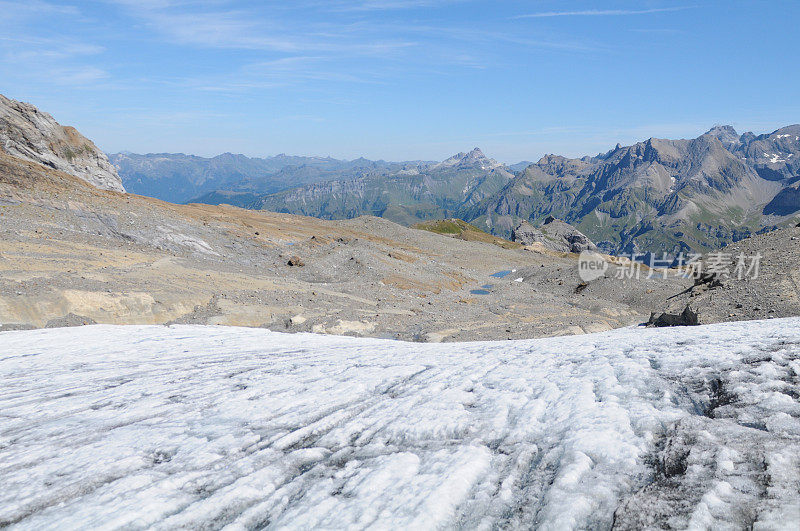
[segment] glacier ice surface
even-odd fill
[[[800,513],[800,318],[670,329],[625,329],[590,335],[506,342],[425,344],[304,334],[289,335],[258,329],[191,326],[95,326],[0,333],[0,526],[22,529],[106,528],[379,528],[657,528],[799,529]]]

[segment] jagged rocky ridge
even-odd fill
[[[605,154],[577,159],[548,155],[521,173],[501,191],[463,213],[464,218],[501,236],[509,235],[522,219],[537,224],[549,216],[554,216],[574,225],[607,252],[677,252],[719,247],[761,231],[788,224],[800,208],[797,184],[800,179],[800,124],[758,136],[748,132],[739,136],[731,126],[718,126],[693,140],[669,140],[652,138],[628,147],[618,146]]]
[[[619,145],[606,153],[574,159],[549,154],[515,174],[522,164],[506,166],[486,157],[478,147],[436,163],[415,161],[398,163],[360,159],[346,162],[328,158],[279,156],[264,160],[229,154],[209,159],[179,155],[111,155],[131,191],[179,202],[187,200],[213,204],[228,203],[243,207],[335,219],[374,215],[408,225],[431,219],[460,218],[505,239],[525,220],[535,229],[550,215],[572,225],[605,252],[613,254],[702,252],[735,242],[749,236],[791,224],[800,209],[800,125],[792,125],[764,135],[738,134],[731,126],[716,126],[698,138],[677,140],[651,138],[628,147]]]
[[[90,141],[73,128],[68,126],[62,126],[49,114],[41,111],[31,104],[15,101],[0,94],[0,149],[10,155],[44,165],[76,176],[99,188],[125,192],[121,179],[105,154]]]

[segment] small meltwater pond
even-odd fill
[[[487,295],[491,292],[489,290],[493,289],[494,285],[492,284],[483,284],[480,289],[476,289],[470,290],[470,294],[477,295]],[[504,278],[509,275],[516,272],[518,270],[515,269],[511,270],[502,270],[497,272],[490,275],[490,277],[497,278]]]

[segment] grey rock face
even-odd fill
[[[740,137],[734,128],[729,125],[718,125],[709,130],[706,134],[714,136],[724,144],[731,144],[736,145],[740,144]]]
[[[116,170],[104,153],[72,127],[61,126],[52,116],[39,110],[33,105],[9,99],[0,94],[0,149],[13,156],[42,164],[78,177],[101,189],[125,192],[122,182]]]
[[[88,317],[77,315],[73,313],[69,313],[62,317],[49,320],[46,324],[44,328],[57,328],[81,326],[97,324],[94,320]]]
[[[517,226],[517,227],[513,229],[511,236],[512,241],[525,245],[529,245],[536,242],[540,242],[544,243],[545,237],[543,231],[534,227],[531,223],[524,221]]]
[[[796,185],[782,189],[764,208],[763,213],[767,215],[776,215],[781,216],[793,214],[800,210],[800,188]]]
[[[800,244],[800,226],[765,233],[741,240],[722,249],[705,255],[697,261],[698,266],[693,275],[693,285],[686,289],[668,296],[662,304],[655,307],[649,324],[656,326],[690,325],[743,320],[757,320],[800,315],[800,300],[795,286],[800,276]],[[719,256],[734,257],[730,267],[724,266],[718,270],[711,270],[709,265],[715,261],[714,252]],[[736,265],[742,256],[745,267],[737,272]]]
[[[554,251],[578,253],[586,250],[597,251],[597,246],[585,235],[567,223],[549,216],[540,228],[535,227],[527,221],[523,222],[512,231],[512,241],[527,245],[538,242],[543,244],[546,248]]]

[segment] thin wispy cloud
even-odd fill
[[[0,37],[0,49],[4,48],[6,44],[18,45],[12,46],[4,53],[4,60],[11,62],[29,64],[48,60],[61,61],[99,54],[103,52],[104,48],[100,46],[55,39],[13,39]]]
[[[103,66],[97,63],[100,57],[106,50],[105,46],[83,41],[79,37],[48,33],[44,36],[39,36],[26,31],[25,19],[34,24],[46,24],[69,17],[79,17],[79,13],[68,6],[64,8],[43,2],[33,2],[28,5],[20,6],[16,14],[16,24],[9,24],[4,35],[0,37],[0,67],[6,67],[5,77],[36,83],[45,82],[55,85],[78,87],[96,87],[99,83],[107,81],[111,76]],[[0,3],[0,9],[11,6],[14,2]],[[12,6],[11,11],[17,8]]]
[[[3,13],[3,17],[7,19],[22,16],[33,16],[54,14],[69,15],[75,15],[79,13],[78,9],[74,6],[68,5],[60,5],[48,2],[37,0],[20,1],[16,0],[0,0],[0,9]]]
[[[211,48],[261,49],[288,52],[294,52],[308,48],[307,43],[297,38],[277,36],[269,30],[263,31],[253,17],[244,12],[238,11],[200,13],[168,13],[147,11],[144,16],[150,26],[176,43],[194,45]]]
[[[694,6],[681,6],[679,7],[657,8],[638,10],[623,10],[619,9],[609,10],[588,10],[566,11],[553,11],[533,13],[519,15],[515,18],[519,19],[532,18],[572,17],[581,16],[622,16],[639,15],[679,11],[692,8]]]
[[[264,13],[254,9],[226,9],[217,2],[211,4],[212,10],[207,10],[205,4],[188,9],[185,5],[173,10],[173,3],[154,0],[143,5],[123,0],[122,4],[126,6],[149,27],[173,43],[206,48],[264,51],[286,53],[303,53],[314,52],[351,55],[380,55],[415,46],[415,42],[400,38],[392,38],[372,34],[367,31],[353,36],[345,24],[331,27],[305,22],[300,23],[289,18],[266,18]]]
[[[241,74],[247,77],[265,79],[273,79],[277,82],[292,83],[309,80],[328,81],[351,83],[377,83],[377,76],[366,73],[358,73],[342,69],[329,64],[329,60],[324,57],[290,57],[276,60],[245,65],[241,70]]]
[[[61,85],[79,86],[94,85],[109,78],[109,74],[103,69],[91,66],[79,66],[71,68],[59,68],[55,69],[50,72],[50,79],[55,83]]]
[[[593,52],[604,51],[607,47],[601,43],[563,35],[541,34],[536,38],[526,34],[520,35],[506,31],[492,31],[473,28],[422,25],[418,25],[407,29],[409,33],[423,35],[433,38],[446,37],[459,45],[459,49],[462,50],[471,43],[480,51],[492,46],[505,44],[522,47],[526,49],[535,49],[571,52]]]

